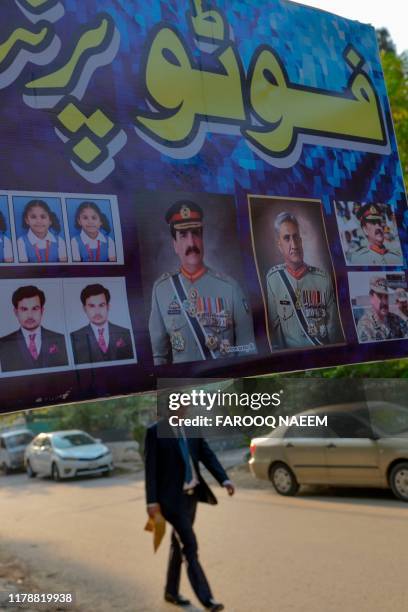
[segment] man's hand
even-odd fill
[[[154,518],[154,517],[157,513],[161,511],[160,505],[158,504],[152,504],[147,507],[147,513],[150,518]]]
[[[234,495],[235,491],[235,487],[231,481],[225,481],[222,486],[227,490],[229,496],[230,496]]]

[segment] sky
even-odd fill
[[[373,25],[376,28],[384,27],[388,29],[397,48],[398,54],[408,49],[408,29],[403,7],[406,3],[402,0],[382,0],[380,3],[373,0],[299,0],[299,3],[328,11],[344,17]]]

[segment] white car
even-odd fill
[[[67,431],[59,431],[48,433],[42,433],[36,436],[26,448],[24,459],[27,474],[31,479],[38,474],[46,476],[51,476],[54,481],[77,476],[99,474],[109,475],[113,469],[112,454],[108,447],[81,430],[71,430]]]

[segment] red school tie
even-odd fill
[[[36,334],[35,333],[33,334],[29,334],[29,344],[28,348],[33,359],[36,360],[38,359],[38,353],[35,341]]]
[[[99,336],[98,340],[98,344],[103,353],[106,353],[108,349],[106,342],[104,338],[104,330],[105,329],[102,328],[98,329]]]

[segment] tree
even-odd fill
[[[408,189],[408,57],[406,53],[397,55],[395,46],[387,30],[384,28],[377,30],[377,38],[380,50],[380,55],[386,86],[391,108],[397,142],[406,189]]]
[[[381,28],[376,30],[377,40],[378,46],[381,52],[390,52],[396,54],[396,47],[387,28]]]

